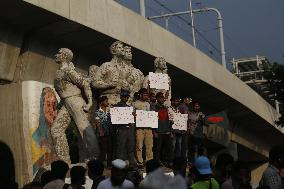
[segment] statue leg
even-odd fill
[[[99,158],[99,147],[97,138],[91,125],[88,119],[88,115],[83,109],[83,105],[85,105],[85,103],[84,99],[80,96],[73,96],[65,99],[65,103],[66,107],[71,115],[76,124],[82,138],[82,139],[83,140],[79,139],[79,147],[80,161],[87,159],[95,158]]]
[[[63,106],[59,111],[57,116],[53,123],[52,127],[51,128],[51,134],[54,144],[54,146],[55,152],[58,158],[70,164],[71,163],[69,153],[69,148],[67,140],[65,133],[66,128],[67,128],[71,121],[71,118],[66,108]]]

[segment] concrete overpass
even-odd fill
[[[278,116],[274,108],[269,105],[265,100],[243,82],[210,58],[181,39],[157,25],[112,0],[22,0],[0,1],[0,77],[1,81],[0,90],[1,113],[8,107],[13,114],[0,113],[0,138],[10,145],[16,157],[17,172],[19,182],[23,183],[25,179],[30,178],[30,167],[24,164],[23,161],[30,162],[30,151],[26,119],[23,110],[21,91],[23,86],[21,82],[32,80],[49,84],[53,84],[53,79],[58,65],[54,63],[53,56],[59,47],[70,47],[74,52],[76,65],[83,73],[91,64],[100,64],[110,59],[109,46],[114,40],[120,40],[134,47],[134,66],[139,68],[146,74],[153,69],[153,61],[156,56],[163,56],[169,64],[169,73],[173,82],[173,92],[183,96],[190,96],[200,101],[206,115],[220,111],[227,110],[232,128],[230,132],[230,139],[239,144],[239,158],[256,163],[261,163],[266,160],[269,148],[275,144],[280,144],[284,142],[283,132],[275,126],[274,122]],[[16,127],[19,134],[17,138],[13,138],[13,132]],[[26,142],[18,146],[19,139]]]

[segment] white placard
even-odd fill
[[[153,111],[137,110],[136,111],[136,127],[141,128],[158,128],[158,112]]]
[[[112,124],[125,124],[134,123],[133,108],[134,107],[112,107],[114,108],[110,108],[110,110],[111,120]]]
[[[188,114],[174,113],[174,120],[173,118],[174,124],[172,125],[172,129],[179,130],[185,130],[185,131],[187,130]]]
[[[150,88],[160,89],[169,90],[169,78],[167,74],[159,73],[157,73],[149,72],[149,78],[150,84]]]

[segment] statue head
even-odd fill
[[[73,58],[73,54],[71,50],[67,48],[61,48],[57,51],[59,52],[55,55],[55,61],[60,63],[61,62],[71,62]]]
[[[124,52],[123,43],[121,41],[117,41],[113,43],[110,47],[110,51],[112,55],[120,56],[124,56]]]
[[[157,57],[154,61],[154,65],[155,71],[158,70],[162,71],[162,73],[167,73],[167,69],[166,60],[162,57]]]
[[[126,60],[130,60],[131,62],[132,58],[132,54],[131,47],[129,46],[124,46],[124,59]]]

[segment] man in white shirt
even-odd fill
[[[117,188],[124,189],[134,189],[134,184],[130,181],[126,179],[127,169],[126,171],[127,166],[126,162],[120,159],[117,159],[113,161],[112,162],[111,177],[104,180],[100,182],[97,188],[98,189],[119,189]]]

